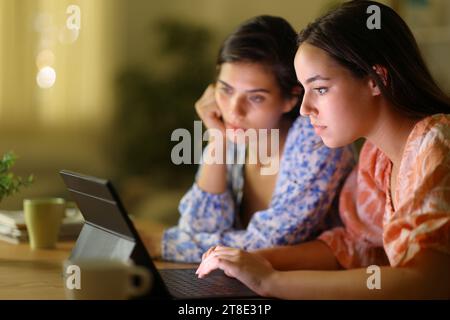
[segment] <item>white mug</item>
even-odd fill
[[[64,283],[66,298],[72,300],[122,300],[134,297],[138,297],[149,291],[152,283],[151,275],[146,268],[128,263],[118,260],[93,260],[76,260],[72,261],[68,260],[64,261],[63,265]],[[136,278],[140,280],[136,284],[134,281]]]

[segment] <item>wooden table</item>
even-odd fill
[[[62,275],[62,262],[69,257],[75,242],[62,242],[58,243],[56,249],[48,250],[32,250],[27,242],[17,245],[4,242],[0,242],[0,299],[65,299]],[[159,230],[164,226],[153,223],[149,221],[139,221],[135,222],[139,229],[149,232]],[[155,261],[156,266],[160,269],[175,268],[188,268],[195,267],[195,265]]]

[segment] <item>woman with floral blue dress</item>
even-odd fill
[[[330,149],[323,144],[308,119],[299,117],[299,107],[302,97],[302,90],[297,81],[293,63],[296,50],[296,33],[287,21],[279,17],[259,16],[244,23],[224,41],[218,56],[218,74],[215,83],[209,86],[196,104],[196,110],[206,128],[221,133],[212,137],[205,151],[214,144],[216,152],[223,151],[222,161],[231,153],[244,161],[207,162],[204,157],[192,187],[182,199],[179,206],[180,216],[178,225],[166,230],[162,236],[160,249],[163,259],[172,261],[199,262],[207,249],[216,244],[249,250],[299,243],[317,236],[320,232],[335,225],[337,220],[332,209],[334,200],[344,179],[354,166],[353,153],[350,147]],[[260,150],[249,144],[246,133],[252,130],[269,132],[268,139],[277,139],[279,150],[272,150],[271,145],[265,149],[271,158],[280,164],[277,171],[263,173],[268,164],[262,161]],[[268,146],[256,134],[257,146]]]

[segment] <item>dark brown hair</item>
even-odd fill
[[[298,36],[298,44],[300,45],[305,42],[324,50],[335,60],[350,71],[357,77],[369,76],[375,80],[383,94],[401,113],[413,118],[422,118],[429,115],[440,113],[450,113],[450,99],[438,86],[432,77],[421,55],[417,44],[412,33],[406,24],[394,10],[383,4],[373,1],[356,0],[348,2],[331,11],[307,26]],[[367,8],[373,4],[380,8],[381,29],[368,29],[367,20],[370,16],[367,12]],[[372,68],[377,65],[386,67],[388,75],[387,84],[383,85],[383,80]]]
[[[243,62],[261,63],[267,67],[274,74],[281,91],[284,98],[291,98],[294,87],[298,86],[298,82],[293,64],[297,48],[297,33],[287,21],[282,18],[265,15],[261,15],[253,18],[243,23],[231,34],[226,39],[223,43],[218,55],[217,62],[218,67],[224,63]],[[298,102],[288,114],[294,118],[298,117],[300,104],[300,96]]]

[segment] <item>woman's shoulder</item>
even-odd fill
[[[443,144],[445,148],[448,147],[450,143],[450,114],[436,114],[425,118],[416,123],[406,142],[404,156],[411,151],[419,152],[425,148],[426,146],[435,148]],[[385,161],[387,158],[383,152],[375,145],[371,141],[366,140],[361,149],[360,156],[360,164],[367,166],[372,165],[381,160]]]
[[[423,119],[416,124],[406,143],[402,159],[402,166],[404,169],[415,170],[419,166],[423,175],[425,170],[432,171],[441,166],[448,166],[450,159],[450,114],[437,114]]]
[[[437,128],[442,129],[446,127],[448,128],[450,125],[450,114],[445,114],[439,113],[441,114],[435,114],[424,118],[418,122],[415,126],[414,131],[412,134],[425,133],[434,128]]]
[[[440,144],[440,142],[444,142],[444,144],[450,143],[450,114],[436,114],[425,118],[419,121],[415,126],[408,139],[407,145]]]

